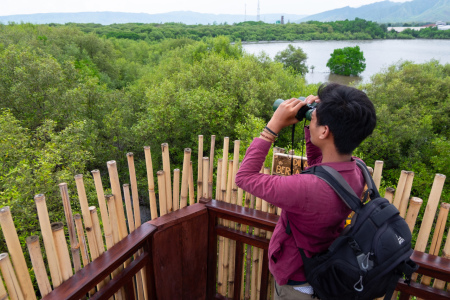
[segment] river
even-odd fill
[[[433,40],[416,39],[412,40],[377,40],[337,41],[307,41],[285,42],[269,42],[247,43],[243,44],[243,47],[246,52],[253,54],[259,54],[262,50],[266,53],[273,59],[278,52],[286,49],[288,44],[292,44],[296,47],[301,47],[308,57],[306,63],[308,67],[314,66],[314,70],[310,70],[306,75],[305,78],[308,83],[330,82],[336,82],[347,84],[352,81],[361,82],[369,82],[371,76],[382,71],[391,65],[405,60],[412,61],[416,63],[424,63],[436,58],[441,64],[450,63],[450,40]],[[329,70],[326,64],[331,54],[336,48],[352,47],[358,45],[363,52],[366,60],[366,70],[358,77],[352,77],[330,74]]]

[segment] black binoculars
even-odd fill
[[[314,103],[303,106],[297,113],[295,117],[300,121],[304,119],[305,118],[310,121],[311,121],[311,116],[316,107],[317,103],[315,101]],[[280,99],[278,99],[274,102],[273,107],[273,111],[275,111],[281,103],[285,101],[286,100]],[[302,101],[305,101],[306,98],[304,97],[299,97],[298,99]]]

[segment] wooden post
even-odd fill
[[[442,253],[442,257],[447,258],[445,259],[450,259],[450,228],[449,231],[447,233],[447,237],[446,242],[443,249]],[[435,288],[441,289],[443,290],[445,288],[446,282],[441,280],[435,279],[433,286]],[[449,287],[448,285],[447,290],[450,291],[450,286]]]
[[[407,215],[405,219],[405,220],[407,224],[412,234],[414,229],[414,228],[417,217],[420,210],[421,204],[422,206],[423,201],[422,199],[415,197],[410,198],[410,203]]]
[[[123,188],[125,200],[126,213],[127,217],[129,231],[130,233],[134,231],[135,229],[135,225],[134,227],[135,222],[134,221],[133,210],[131,202],[130,190],[129,189],[129,184],[123,184]]]
[[[56,222],[51,224],[52,232],[55,243],[56,251],[61,271],[62,280],[65,281],[69,279],[73,275],[71,263],[66,241],[65,239],[64,226],[62,222]]]
[[[173,209],[174,211],[178,210],[180,206],[180,198],[179,200],[180,192],[180,170],[178,169],[174,169],[173,188],[173,205],[172,203]]]
[[[118,219],[119,236],[121,240],[128,235],[127,228],[125,221],[125,215],[123,205],[123,201],[119,179],[118,175],[117,166],[115,161],[108,161],[107,166],[110,179],[112,195],[113,193],[115,200],[114,200],[116,207],[116,211]]]
[[[114,238],[112,232],[106,201],[102,184],[99,170],[94,170],[91,172],[93,176],[96,189],[97,195],[101,216],[103,227],[105,240],[107,249],[111,248],[114,244]]]
[[[161,170],[157,172],[157,173],[158,186],[159,196],[160,216],[167,214],[167,207],[166,192],[167,190],[165,184],[166,186],[166,182],[165,180],[166,178],[163,170]]]
[[[207,199],[208,199],[208,187],[209,187],[207,183],[209,178],[209,158],[207,157],[203,157],[202,164],[203,168],[202,169],[203,174],[202,176],[202,180],[204,181],[202,193],[202,198]]]
[[[84,266],[88,265],[90,261],[86,243],[83,226],[82,224],[81,215],[75,213],[74,218],[77,231],[77,234],[80,245],[81,255],[83,263]]]
[[[400,205],[400,209],[399,209],[401,218],[402,217],[405,218],[408,204],[409,199],[412,187],[413,180],[414,176],[414,172],[409,171],[408,173],[407,171],[407,176],[403,193]]]
[[[229,142],[229,138],[225,136],[224,141],[223,154],[222,161],[222,165],[221,184],[221,190],[220,199],[218,200],[226,201],[226,197],[227,179],[228,156]]]
[[[403,170],[402,169],[401,173],[397,186],[395,196],[393,202],[394,206],[398,209],[400,210],[400,206],[403,194],[404,188],[406,182],[407,176],[407,171]]]
[[[23,300],[25,299],[17,278],[11,263],[8,253],[0,253],[0,269],[4,277],[5,282],[9,295],[12,300]],[[2,286],[3,284],[1,281],[0,283]]]
[[[436,174],[435,177],[425,210],[418,236],[416,241],[415,250],[425,252],[431,230],[436,212],[437,207],[439,203],[440,197],[444,184],[446,176],[442,174]]]
[[[36,299],[35,293],[33,287],[21,246],[13,220],[11,215],[10,208],[7,206],[0,209],[0,224],[8,250],[11,256],[12,262],[14,266],[23,294],[26,299]]]
[[[44,297],[52,291],[51,287],[46,270],[42,255],[39,241],[39,237],[35,235],[36,236],[31,236],[26,238],[27,247],[30,255],[30,260],[31,260],[37,283],[42,297]],[[1,296],[0,299],[4,299]]]
[[[381,182],[382,172],[384,162],[382,161],[376,160],[375,163],[373,177],[374,182],[377,189],[379,190]]]
[[[154,182],[153,171],[151,155],[150,146],[145,146],[144,149],[146,165],[147,172],[148,186],[149,196],[151,215],[151,219],[153,220],[157,218],[158,216],[157,210],[156,197],[154,189]]]
[[[39,194],[35,196],[35,200],[42,234],[48,262],[49,267],[53,285],[53,289],[57,287],[62,283],[62,279],[61,270],[58,259],[56,248],[51,229],[45,198],[43,194]]]
[[[198,168],[197,193],[197,202],[199,201],[202,196],[203,192],[203,159],[202,161],[203,155],[203,135],[199,135],[198,138],[199,139],[198,144]]]
[[[438,256],[442,242],[443,237],[446,223],[449,212],[450,204],[446,203],[441,203],[441,207],[439,213],[438,218],[436,222],[435,228],[432,240],[430,247],[429,254]],[[428,276],[423,276],[421,282],[422,284],[430,286],[432,278]]]
[[[130,180],[132,197],[133,208],[134,224],[134,228],[138,228],[141,224],[140,208],[139,203],[139,199],[137,183],[135,168],[134,161],[133,153],[129,152],[131,153],[127,153],[127,158],[129,169]]]
[[[5,300],[9,299],[9,297],[3,284],[3,280],[1,274],[0,276],[0,300]]]
[[[385,196],[384,196],[389,202],[390,203],[392,204],[394,196],[395,190],[395,189],[391,187],[387,187],[385,191]]]
[[[89,211],[89,207],[83,181],[83,175],[78,173],[75,178],[81,209],[85,228],[88,241],[88,245],[90,252],[92,261],[96,259],[99,255],[98,250],[98,246],[97,246],[95,234],[93,230],[91,216]]]
[[[73,218],[70,202],[67,185],[66,183],[59,184],[60,193],[62,198],[68,231],[70,240],[72,258],[74,266],[75,272],[79,271],[81,269],[80,248],[76,235],[76,230]]]
[[[192,160],[191,162],[190,160],[189,177],[189,184],[188,188],[189,194],[189,205],[191,205],[195,203],[195,198],[194,183],[193,166]]]
[[[221,200],[221,187],[222,169],[222,165],[223,159],[219,157],[217,165],[216,182],[216,194],[215,196],[216,200]]]
[[[167,143],[164,143],[161,145],[162,151],[163,167],[165,179],[166,199],[166,203],[167,213],[173,212],[172,201],[171,177],[170,162],[169,151],[169,147]],[[160,202],[160,206],[161,208],[161,204]]]
[[[90,205],[89,210],[91,217],[93,228],[94,234],[96,238],[96,242],[98,249],[99,256],[105,252],[105,248],[102,234],[98,217],[97,210],[95,206],[91,206]]]
[[[110,219],[112,232],[114,244],[113,245],[119,242],[120,240],[118,223],[117,220],[118,218],[116,210],[115,198],[114,195],[106,195],[105,197],[107,205],[108,205],[109,217]]]
[[[191,149],[189,148],[185,148],[184,151],[183,170],[182,170],[181,191],[180,208],[187,206],[188,192],[190,173],[190,169]]]
[[[209,175],[208,180],[208,198],[211,199],[212,199],[213,195],[213,178],[214,160],[215,140],[215,135],[212,135],[211,138],[210,157]]]

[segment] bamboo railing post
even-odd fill
[[[224,141],[223,154],[222,161],[222,165],[221,184],[221,188],[220,199],[218,200],[226,201],[226,197],[227,179],[228,156],[229,142],[229,138],[225,136]]]
[[[91,172],[93,176],[96,189],[97,195],[101,216],[103,227],[105,240],[107,249],[111,248],[114,244],[114,238],[112,232],[111,225],[108,213],[108,211],[101,179],[99,170],[93,170]]]
[[[399,209],[401,218],[402,217],[405,218],[408,204],[409,199],[412,187],[413,180],[414,176],[414,172],[409,171],[408,173],[407,171],[407,176],[403,193],[400,205],[400,209]]]
[[[52,291],[45,265],[43,259],[40,245],[39,241],[39,237],[35,235],[36,236],[31,236],[26,238],[26,242],[35,275],[36,280],[38,284],[39,290],[42,297],[44,297]]]
[[[8,250],[11,256],[12,262],[14,266],[18,279],[23,294],[26,299],[36,299],[36,298],[26,262],[24,257],[18,235],[11,215],[10,208],[8,206],[0,208],[0,224]]]
[[[0,300],[5,300],[9,299],[9,297],[3,284],[3,280],[1,274],[0,276]]]
[[[158,216],[157,210],[156,197],[154,189],[154,184],[153,169],[151,155],[150,146],[145,146],[144,149],[146,165],[148,183],[149,199],[150,203],[151,219],[153,220],[157,218]]]
[[[203,184],[202,198],[207,199],[209,198],[209,194],[208,189],[209,188],[208,184],[206,184],[209,180],[209,166],[210,166],[208,157],[203,157],[202,166],[203,166],[202,171],[203,172],[202,179],[205,184]]]
[[[235,140],[234,143],[233,163],[232,176],[232,187],[231,203],[236,205],[238,196],[237,194],[237,190],[238,190],[235,180],[239,167],[239,156],[240,144],[240,140]]]
[[[215,135],[212,135],[211,138],[210,157],[209,173],[208,182],[208,199],[212,199],[213,195],[213,177],[214,161],[215,141]]]
[[[195,203],[195,198],[194,183],[193,166],[192,160],[191,162],[190,160],[189,173],[189,184],[188,188],[189,196],[189,205],[191,205]]]
[[[68,191],[67,183],[60,183],[59,186],[60,192],[62,199],[66,220],[70,241],[72,258],[74,266],[75,272],[79,271],[81,268],[81,264],[79,244],[77,239],[76,232],[75,224],[73,218]]]
[[[374,182],[377,189],[379,190],[381,182],[382,172],[384,162],[382,161],[376,160],[375,163],[373,177]]]
[[[219,294],[223,295],[223,263],[224,237],[219,235],[218,240],[218,251],[219,249],[218,258],[218,266],[217,285],[217,289]],[[222,165],[222,161],[223,161],[220,157],[218,160],[217,170],[216,191],[216,199],[218,200],[220,199],[221,191],[221,187]],[[222,224],[222,219],[218,219],[218,224]]]
[[[90,261],[86,243],[83,226],[82,224],[81,215],[75,213],[74,218],[77,231],[77,234],[80,246],[82,260],[83,262],[83,266],[84,266],[88,265]]]
[[[11,300],[24,300],[25,298],[23,294],[17,278],[11,263],[8,253],[0,253],[0,269],[3,275],[8,292],[9,296],[10,296]],[[0,283],[2,286],[3,284],[1,281]]]
[[[129,188],[129,184],[123,184],[123,189],[124,193],[125,203],[126,210],[127,220],[129,231],[130,233],[134,231],[135,229],[135,225],[133,213],[133,208],[132,208],[130,192]]]
[[[198,171],[197,176],[198,174],[197,185],[197,202],[199,201],[202,196],[203,192],[203,144],[203,135],[199,135],[198,138]]]
[[[221,187],[222,169],[222,165],[223,159],[219,157],[217,165],[216,182],[216,192],[215,196],[216,200],[221,200],[220,196],[221,194]]]
[[[397,186],[395,196],[393,202],[394,206],[398,209],[400,210],[400,206],[402,198],[405,185],[407,177],[407,171],[403,170],[402,169],[401,173]]]
[[[184,151],[183,167],[182,174],[181,187],[180,208],[187,206],[188,192],[190,173],[190,169],[191,149],[189,148],[185,148]]]
[[[407,224],[412,234],[414,229],[414,228],[418,214],[419,214],[420,208],[423,202],[423,200],[419,198],[415,197],[410,198],[410,202],[406,218],[405,219],[405,220]]]
[[[99,256],[105,252],[105,248],[102,233],[100,226],[100,223],[98,217],[97,210],[95,206],[91,206],[90,205],[89,210],[91,217],[93,228],[94,234],[96,238],[96,244],[97,244]]]
[[[450,259],[450,228],[447,233],[447,237],[446,242],[442,251],[442,257],[447,258],[445,259]],[[436,278],[433,284],[433,287],[439,289],[444,290],[446,283],[445,281],[437,279]],[[450,285],[447,286],[447,291],[450,291]]]
[[[137,183],[135,168],[134,162],[134,158],[133,153],[129,152],[131,153],[127,153],[127,158],[129,169],[130,181],[132,197],[133,209],[134,223],[134,227],[137,228],[142,225],[141,224],[141,219],[140,212],[139,199]]]
[[[51,224],[52,232],[55,243],[56,251],[61,271],[62,280],[65,281],[69,279],[73,275],[71,263],[66,241],[65,239],[64,226],[62,222],[56,222]]]
[[[45,248],[47,256],[48,263],[52,280],[53,288],[57,287],[62,283],[62,279],[61,270],[57,256],[56,248],[51,229],[45,198],[43,194],[39,194],[35,196],[35,201],[36,205],[42,234]]]
[[[167,184],[165,180],[166,178],[163,170],[161,170],[157,172],[158,187],[159,195],[159,200],[160,216],[167,214],[167,203],[166,196],[167,198],[166,191],[166,184]]]
[[[169,213],[173,211],[172,202],[172,192],[171,185],[172,187],[171,180],[170,160],[169,151],[169,146],[166,142],[161,145],[162,151],[163,167],[165,179],[166,197],[166,205],[167,213]],[[161,202],[160,205],[161,207]]]
[[[385,191],[385,195],[384,197],[389,201],[392,205],[394,196],[395,190],[395,189],[391,187],[387,187]]]
[[[179,200],[180,192],[180,170],[178,169],[174,169],[173,188],[173,204],[172,204],[174,212],[180,208],[180,198]]]
[[[75,178],[81,209],[85,228],[88,241],[88,245],[90,252],[92,261],[96,259],[99,255],[98,250],[95,234],[93,229],[91,216],[89,210],[89,206],[87,200],[87,198],[83,181],[83,174],[77,174]]]
[[[107,166],[110,179],[111,186],[111,190],[115,200],[114,200],[116,207],[116,211],[118,219],[119,236],[121,240],[128,235],[127,227],[125,221],[125,215],[123,205],[123,201],[119,179],[118,175],[117,166],[115,161],[108,161]]]

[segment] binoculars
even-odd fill
[[[303,106],[297,113],[295,117],[300,121],[304,119],[305,118],[310,121],[311,121],[311,116],[316,107],[317,103],[315,101],[314,103]],[[274,102],[273,107],[273,111],[275,111],[281,103],[285,101],[286,100],[280,99],[278,99]],[[306,98],[304,97],[299,97],[298,99],[302,101],[305,101]]]

